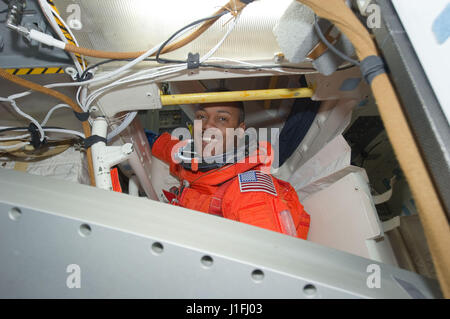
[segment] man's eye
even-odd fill
[[[197,119],[201,120],[207,118],[203,115],[200,114],[196,116],[196,120]]]
[[[219,121],[223,121],[222,122],[229,120],[225,117],[219,117]]]

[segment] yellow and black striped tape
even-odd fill
[[[60,21],[56,15],[54,15],[55,20],[60,28],[63,34],[70,44],[75,45],[76,45],[73,38],[72,37],[68,31],[64,26],[62,22]],[[60,16],[59,10],[58,10],[53,2],[53,0],[47,0],[47,2]],[[76,57],[80,64],[82,65],[82,59],[81,55],[77,54],[75,54]]]
[[[37,68],[12,68],[6,69],[6,73],[7,72],[14,75],[26,75],[33,74],[31,75],[50,74],[60,74],[64,73],[64,69],[60,67],[39,67]],[[54,15],[54,17],[63,34],[70,44],[75,45],[75,43],[72,37],[61,21]],[[59,15],[59,12],[52,0],[47,0],[47,2]],[[80,64],[82,64],[82,58],[79,54],[75,54]]]
[[[6,69],[6,73],[7,72],[14,75],[27,75],[31,74],[35,75],[44,74],[53,74],[64,73],[64,69],[60,67],[49,67],[47,68],[40,67],[36,68],[14,68]]]
[[[6,69],[6,73],[7,72],[14,75],[26,75],[33,74],[31,75],[50,74],[59,74],[64,73],[64,69],[60,67],[50,67],[46,68],[42,67],[36,68],[12,68]],[[54,17],[62,32],[69,43],[75,45],[75,43],[72,37],[59,19],[55,15]],[[47,0],[48,4],[59,14],[59,12],[52,0]],[[82,58],[79,54],[75,54],[81,65],[82,63]]]

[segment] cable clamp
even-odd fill
[[[370,85],[375,77],[381,74],[387,73],[386,72],[384,65],[385,67],[385,65],[383,61],[379,56],[372,55],[367,57],[362,61],[360,63],[360,69],[363,76],[367,83]]]
[[[246,4],[247,5],[253,2],[255,0],[239,0],[240,2]]]
[[[94,74],[91,72],[92,70],[87,71],[87,72],[80,75],[77,72],[76,77],[77,82],[82,82],[90,80],[94,77]]]
[[[34,123],[30,123],[28,130],[30,132],[31,138],[31,142],[30,144],[35,148],[33,149],[38,149],[47,142],[46,138],[44,138],[41,142],[41,134],[38,128]]]
[[[84,112],[80,113],[80,112],[73,111],[75,115],[79,121],[84,122],[88,120],[89,119],[90,113],[88,112]]]
[[[92,146],[93,145],[99,142],[104,142],[106,145],[107,140],[106,138],[98,135],[93,135],[83,140],[82,147],[86,150]]]
[[[200,57],[199,53],[194,54],[190,52],[188,53],[187,64],[187,68],[190,69],[194,69],[199,68],[200,64]]]

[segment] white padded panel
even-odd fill
[[[341,250],[357,255],[368,258],[372,258],[365,241],[377,238],[383,235],[375,207],[373,204],[367,182],[361,173],[350,173],[327,188],[314,194],[306,199],[303,203],[305,209],[311,216],[311,226],[308,238],[310,241]]]

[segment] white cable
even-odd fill
[[[85,112],[89,111],[83,108],[86,101],[87,95],[87,86],[80,86],[77,91],[76,98],[78,104],[82,109]]]
[[[113,130],[107,135],[107,140],[109,141],[111,140],[122,132],[135,118],[137,114],[137,112],[130,112],[121,124]],[[184,68],[175,68],[159,74],[159,76],[166,74],[169,74],[173,72],[177,72],[180,71],[186,67],[182,67]]]
[[[68,41],[61,30],[54,17],[55,15],[59,19],[66,29],[71,36],[76,46],[80,46],[79,45],[75,37],[70,28],[67,24],[57,12],[48,4],[46,0],[37,0],[42,10],[48,21],[51,25],[53,29],[64,43],[68,43]],[[75,54],[71,53],[70,54],[80,76],[86,66],[84,58],[82,57],[83,66],[80,65],[77,58],[76,58]]]
[[[162,67],[154,68],[149,70],[145,70],[131,75],[127,77],[117,80],[105,87],[100,88],[96,90],[87,96],[86,95],[87,90],[86,87],[80,87],[77,92],[77,100],[81,108],[86,112],[87,112],[90,106],[97,97],[108,89],[121,84],[126,79],[131,78],[135,76],[144,72],[153,72],[153,78],[162,74],[167,74],[173,72],[174,66],[164,66]],[[106,136],[110,140],[122,132],[132,121],[136,116],[131,113],[127,113],[126,117],[123,124],[116,128]],[[155,71],[170,68],[167,72],[165,70],[163,73]],[[89,121],[92,125],[92,121],[90,118]],[[89,97],[89,102],[87,101]]]
[[[106,90],[119,85],[136,81],[148,79],[157,75],[153,74],[150,76],[152,77],[144,76],[145,73],[153,71],[154,72],[155,68],[150,70],[145,70],[141,71],[112,83],[91,93],[85,106],[87,109],[95,98]],[[210,51],[200,58],[201,63],[205,61],[211,57],[219,48],[227,38],[232,31],[235,27],[239,19],[239,15],[236,19],[234,19],[231,25],[224,36],[222,38]],[[177,72],[187,68],[187,64],[177,64],[173,66],[170,72],[171,73]],[[157,76],[166,75],[166,72],[158,74]],[[166,66],[166,68],[171,68],[171,66]],[[161,69],[165,67],[161,67]]]
[[[137,112],[130,112],[132,113],[128,113],[126,117],[122,123],[108,134],[107,136],[107,140],[110,141],[111,140],[122,132],[135,118],[137,114]],[[182,69],[178,69],[174,70],[170,70],[165,73],[168,74],[172,72],[177,72]]]
[[[55,84],[44,85],[48,88],[61,87],[79,86],[83,86],[94,83],[112,79],[116,77],[134,66],[150,56],[158,50],[159,48],[165,41],[161,41],[161,42],[140,56],[119,68],[111,72],[106,73],[101,76],[92,79],[87,81],[79,82],[53,83]],[[12,95],[7,98],[12,99],[16,99],[21,98],[28,95],[32,93],[32,91],[26,91],[16,94]],[[192,29],[198,26],[193,26],[188,28],[175,37],[174,40],[188,32]]]
[[[116,77],[125,71],[131,68],[145,59],[150,56],[157,51],[163,42],[152,48],[142,55],[123,66],[113,71],[87,81],[79,82],[59,83],[53,84],[50,86],[46,86],[49,87],[76,86],[82,85],[86,85],[106,80],[110,80]]]
[[[107,136],[107,140],[108,142],[118,135],[134,120],[137,115],[138,112],[134,111],[135,112],[130,112],[124,120],[117,128],[110,132]]]
[[[229,58],[215,57],[210,60],[225,61],[237,63],[248,66],[256,67],[262,70],[269,71],[276,71],[281,73],[290,74],[298,74],[298,72],[291,72],[276,68],[264,68],[264,65],[260,65],[243,61]],[[288,65],[287,68],[289,68]]]
[[[119,116],[115,116],[108,119],[110,124],[119,124],[127,117],[128,113],[124,113],[126,114],[123,114]]]
[[[35,124],[38,129],[40,133],[40,140],[42,143],[43,139],[44,141],[45,135],[44,131],[41,126],[34,118],[20,110],[20,108],[19,108],[14,100],[10,100],[9,102],[13,107],[16,112],[23,117],[28,119],[29,120],[34,124]]]
[[[16,136],[4,137],[0,137],[0,141],[5,141],[18,140],[26,138],[30,136],[30,134],[23,134],[25,135]]]
[[[152,70],[145,70],[136,73],[130,76],[120,79],[117,81],[95,91],[91,94],[88,98],[87,104],[84,106],[88,109],[90,104],[94,101],[96,97],[106,91],[106,90],[118,85],[141,80],[149,79],[151,77],[144,75],[144,74],[150,71],[155,71],[154,69]],[[210,58],[219,48],[227,38],[233,30],[238,22],[239,15],[232,23],[226,33],[218,43],[207,53],[201,58],[200,57],[200,62],[203,62]],[[129,113],[125,120],[115,129],[106,136],[109,141],[122,132],[134,119],[137,113],[138,112]],[[170,69],[167,72],[163,71],[160,73],[152,74],[149,76],[153,77],[165,75],[172,73],[178,72],[182,70],[187,69],[187,64],[178,64],[174,66],[161,67],[160,70],[164,68]]]
[[[78,42],[76,39],[71,29],[68,25],[56,11],[52,7],[51,9],[52,13],[59,19],[70,35],[72,37],[73,41],[78,48],[79,46]],[[80,70],[78,70],[80,77],[86,66],[85,61],[83,56],[80,55],[82,60],[83,65],[80,65],[79,61],[74,53],[69,53],[72,55],[75,65],[79,65]],[[61,38],[65,43],[69,43],[69,42],[65,36],[61,37]]]
[[[240,15],[239,15],[234,19],[233,20],[231,25],[228,29],[226,33],[220,41],[206,54],[201,58],[200,59],[200,63],[202,63],[209,59],[219,48],[227,38],[229,35],[234,29],[238,21],[239,21]]]
[[[177,72],[188,67],[188,66],[184,65],[180,67],[174,66],[166,66],[149,70],[145,70],[141,71],[129,76],[118,80],[94,91],[89,95],[86,102],[84,106],[85,109],[89,109],[90,106],[97,97],[106,91],[117,86],[137,81],[149,79],[168,74]],[[155,73],[151,74],[139,77],[138,76],[151,71]],[[170,68],[166,71],[158,71],[164,68]]]
[[[87,81],[79,82],[53,83],[55,84],[44,85],[49,88],[61,87],[84,86],[90,84],[107,80],[111,80],[142,61],[157,51],[162,43],[161,43],[152,48],[142,55],[121,67],[113,71]],[[20,93],[9,96],[8,98],[12,100],[20,98],[28,95],[33,91],[26,91]]]
[[[5,137],[0,137],[0,141],[7,141],[20,139],[25,138],[30,135],[28,134],[19,136]],[[11,103],[11,101],[10,100],[6,98],[0,97],[0,101],[3,102],[7,102]],[[5,129],[10,127],[0,127],[0,129]]]
[[[113,83],[121,84],[130,82],[128,80],[132,79],[143,80],[149,78],[153,78],[159,74],[166,74],[166,70],[170,72],[168,73],[173,73],[172,71],[179,68],[183,69],[187,68],[187,64],[183,63],[179,64],[166,65],[164,66],[148,69],[142,70],[134,73],[130,75],[117,80]]]
[[[11,104],[17,113],[28,119],[35,124],[38,128],[41,134],[41,143],[45,137],[44,132],[49,130],[48,129],[44,129],[41,127],[45,126],[54,111],[60,108],[71,108],[69,105],[65,104],[59,104],[50,109],[43,121],[39,124],[36,120],[27,114],[21,111],[14,100],[9,100],[2,97],[0,97],[0,101],[3,101],[11,103]],[[0,141],[16,140],[19,139],[25,138],[30,136],[30,134],[25,134],[25,135],[6,137],[0,137]],[[11,128],[9,127],[2,127],[2,129],[5,128]],[[74,132],[76,131],[71,131]]]
[[[135,77],[136,74],[138,75],[141,73],[139,72],[131,76],[116,81],[98,89],[92,92],[87,98],[87,100],[83,107],[88,110],[90,106],[97,97],[102,94],[106,91],[119,85],[122,85],[128,83],[146,79],[150,79],[175,72],[177,72],[182,69],[173,67],[167,71],[159,71],[153,74],[144,77],[136,78]],[[149,70],[143,70],[148,71]]]
[[[80,87],[77,93],[77,102],[82,106],[84,106],[83,110],[88,110],[91,103],[101,94],[105,91],[111,88],[122,84],[141,80],[150,79],[181,71],[187,68],[187,64],[183,65],[167,66],[149,70],[145,70],[119,80],[111,84],[97,90],[90,94],[85,103],[78,98],[83,89]],[[147,52],[123,66],[111,72],[87,81],[81,82],[58,83],[46,85],[47,88],[69,86],[83,86],[84,89],[89,84],[112,79],[126,71],[153,54],[159,49],[161,43],[147,51]],[[41,134],[41,142],[45,138],[44,131],[37,121],[33,118],[19,109],[13,100],[28,95],[32,92],[30,91],[20,93],[9,96],[7,99],[2,98],[3,101],[8,101],[19,114],[27,118],[37,126]],[[108,139],[111,139],[119,134],[133,121],[136,116],[137,112],[131,112],[119,126],[108,135]],[[222,44],[234,28],[237,22],[238,18],[236,18],[223,38],[205,55],[199,60],[203,62],[210,58]],[[56,45],[58,46],[55,39],[51,39],[35,32],[30,32],[37,35],[33,36],[38,40],[45,41],[49,44],[54,45],[52,41],[55,40]],[[49,131],[73,134],[80,136],[84,138],[84,134],[75,131],[59,129],[45,129]],[[54,110],[65,106],[58,105],[50,110],[43,122],[46,123]],[[20,143],[6,148],[9,149],[20,146],[26,145],[28,143]],[[181,36],[187,32],[192,28],[188,28],[177,36]],[[52,10],[62,22],[64,21]]]
[[[85,103],[79,100],[78,95],[82,90],[77,91],[77,101],[82,107],[84,111],[88,110],[90,106],[97,97],[105,91],[118,85],[146,79],[150,79],[181,71],[187,68],[187,64],[182,65],[168,66],[149,70],[145,70],[119,80],[95,91],[88,96]],[[153,54],[157,51],[162,43],[161,43],[147,51],[147,52],[123,66],[111,72],[87,81],[81,82],[57,83],[46,85],[47,88],[69,86],[85,86],[92,83],[99,82],[112,79],[126,71]],[[222,44],[234,28],[238,19],[235,19],[225,35],[218,43],[218,44],[214,47],[205,55],[201,59],[202,62],[210,58]],[[115,136],[121,132],[126,126],[122,124],[131,123],[135,116],[130,113],[121,125],[113,132]],[[28,91],[16,94],[7,97],[10,101],[27,95],[31,93],[31,91]],[[187,32],[192,28],[188,28],[177,36],[181,36]],[[159,71],[167,68],[167,71]],[[144,74],[146,73],[151,73],[148,75]],[[159,70],[156,73],[155,70]],[[121,129],[119,133],[119,128]]]
[[[86,136],[82,133],[77,131],[65,129],[51,128],[45,128],[44,130],[48,132],[62,133],[67,134],[75,135],[80,137],[84,139],[85,137]]]
[[[69,105],[65,104],[57,104],[59,105],[55,105],[52,109],[51,108],[42,122],[41,121],[41,126],[45,126],[52,114],[55,110],[62,108],[67,108],[71,109],[71,107]]]
[[[15,145],[10,145],[6,146],[0,145],[0,150],[8,150],[18,148],[20,148],[24,146],[30,144],[26,142],[20,142],[22,143],[13,144]]]
[[[44,131],[49,132],[57,133],[61,133],[79,136],[80,137],[84,139],[86,137],[83,133],[73,130],[58,128],[43,128]],[[29,137],[31,135],[29,133],[19,136],[17,136],[9,137],[9,140],[15,140]],[[13,131],[26,131],[29,129],[20,128],[18,128]],[[6,129],[11,128],[13,127],[0,127],[0,129]],[[0,141],[2,140],[1,138]]]
[[[217,51],[233,30],[235,27],[238,21],[240,16],[239,16],[235,19],[234,19],[231,25],[224,36],[222,38],[211,50],[202,57],[199,59],[200,63],[201,63],[207,60]],[[136,73],[132,75],[133,77],[149,71],[150,70],[143,70],[143,71]],[[178,67],[176,66],[181,66],[184,68],[183,69],[188,66],[185,64],[174,64],[173,66]],[[136,77],[136,79],[140,80],[143,79],[147,79],[144,77]],[[125,83],[122,81],[128,79],[126,78],[125,78],[118,80],[122,82],[119,83]],[[167,66],[168,69],[171,66]],[[163,68],[165,67],[160,67]]]
[[[121,84],[123,82],[119,82],[117,81],[105,87],[98,89],[89,95],[86,102],[85,103],[84,102],[82,107],[84,110],[88,110],[96,98],[107,90]],[[172,70],[162,72],[158,72],[152,75],[155,77],[177,71],[179,70],[174,70],[170,69]],[[117,133],[114,135],[118,134],[116,130],[112,131]],[[128,119],[127,123],[131,121]],[[123,130],[122,128],[119,133]],[[131,114],[127,115],[130,116],[130,115]]]

